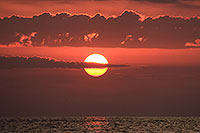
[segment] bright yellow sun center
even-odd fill
[[[106,58],[102,55],[98,54],[94,54],[90,55],[86,58],[84,62],[89,63],[97,63],[104,64],[108,64],[108,62]]]
[[[84,62],[87,63],[95,63],[104,64],[108,64],[108,62],[106,58],[102,55],[98,54],[94,54],[90,55],[86,58]],[[104,74],[108,69],[107,67],[103,68],[84,68],[85,71],[90,75],[94,77],[98,77]]]

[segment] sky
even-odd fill
[[[27,1],[19,0],[10,0],[6,1],[1,1],[1,5],[0,9],[2,13],[0,23],[1,33],[0,42],[0,46],[67,46],[112,47],[150,48],[163,48],[172,49],[195,48],[200,47],[200,24],[199,13],[200,7],[199,1],[195,0],[190,1],[186,0],[116,0],[118,1],[106,0],[94,1],[88,0],[84,1],[58,0],[60,1],[48,0]],[[13,11],[10,14],[9,11]]]
[[[198,47],[200,46],[199,42],[200,24],[199,20],[200,4],[199,0],[117,0],[116,1],[110,0],[80,0],[76,1],[68,0],[39,0],[35,1],[15,0],[2,0],[0,5],[1,17],[0,26],[2,30],[0,45],[12,45],[35,46],[61,46],[65,45],[80,46],[116,47],[132,47],[155,48],[175,48]],[[153,30],[153,34],[149,32]],[[106,45],[101,43],[108,43]]]
[[[93,15],[99,12],[107,16],[118,15],[124,11],[126,9],[133,10],[145,15],[149,16],[166,15],[166,14],[176,16],[185,16],[189,17],[194,16],[199,16],[199,10],[200,2],[197,0],[28,0],[30,1],[22,0],[1,0],[0,9],[0,16],[3,17],[9,16],[15,14],[15,15],[26,16],[32,16],[38,14],[42,12],[49,12],[55,14],[58,12],[81,13],[86,13],[90,15]]]
[[[200,74],[199,70],[200,44],[200,0],[28,0],[0,0],[0,7],[0,98],[0,116],[79,116],[98,115],[119,116],[123,115],[130,116],[199,116],[200,108],[198,105],[200,88],[199,81]],[[116,67],[109,67],[105,74],[99,77],[93,77],[85,72],[82,64],[86,57],[95,53],[101,54],[106,57],[109,63]]]

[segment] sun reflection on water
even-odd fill
[[[86,127],[87,131],[96,132],[105,132],[108,127],[109,122],[106,120],[106,117],[87,117],[86,120],[85,125],[85,129]]]

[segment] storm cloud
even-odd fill
[[[82,14],[78,15],[74,15],[67,13],[63,13],[52,15],[49,13],[44,13],[38,16],[34,16],[30,18],[27,18],[15,16],[7,17],[0,19],[0,44],[8,46],[8,45],[33,46],[69,46],[78,47],[82,46],[95,47],[117,47],[140,48],[161,48],[174,49],[181,48],[200,47],[199,45],[185,45],[189,42],[190,43],[194,42],[200,38],[200,20],[198,17],[186,18],[182,17],[164,16],[159,16],[155,18],[150,17],[146,17],[140,14],[133,11],[125,11],[120,15],[116,17],[109,17],[107,18],[101,14],[97,14],[93,17],[88,15]]]

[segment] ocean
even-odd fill
[[[6,117],[4,118],[0,118],[1,123],[0,126],[0,132],[56,132],[189,132],[187,133],[194,132],[200,132],[200,117],[115,117],[91,116],[89,117],[23,117],[15,118],[17,117],[10,118]]]

